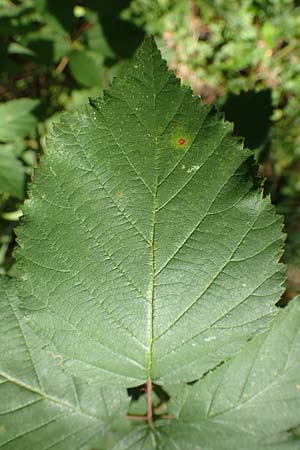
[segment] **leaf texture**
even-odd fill
[[[112,425],[115,418],[125,415],[128,405],[128,398],[125,390],[121,391],[117,389],[103,389],[98,385],[89,386],[84,382],[66,375],[61,368],[63,361],[61,355],[41,349],[41,343],[18,312],[14,281],[1,278],[0,283],[0,439],[0,449],[7,450],[68,450],[107,449]]]
[[[269,330],[257,336],[235,357],[210,373],[202,380],[190,386],[186,385],[178,396],[173,397],[169,413],[175,413],[177,419],[158,422],[154,432],[142,426],[138,427],[117,444],[114,450],[136,450],[144,448],[142,442],[154,442],[146,448],[158,450],[236,450],[287,450],[300,448],[299,426],[300,419],[300,298],[292,300],[286,309],[280,311]]]
[[[54,345],[63,356],[65,369],[75,375],[94,382],[115,383],[126,386],[136,386],[150,379],[159,384],[192,381],[236,353],[250,337],[261,331],[273,316],[276,304],[282,293],[283,269],[278,262],[283,242],[281,218],[276,215],[269,199],[254,189],[246,164],[250,154],[232,134],[232,127],[199,101],[168,69],[152,39],[147,39],[121,77],[116,79],[102,99],[93,100],[84,113],[68,115],[58,124],[31,190],[31,199],[26,202],[22,224],[18,231],[19,248],[17,255],[19,271],[24,274],[18,290],[31,325],[43,340]]]

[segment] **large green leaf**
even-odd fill
[[[116,79],[104,98],[93,101],[85,113],[68,115],[59,123],[35,179],[30,198],[25,204],[23,225],[19,229],[18,269],[23,273],[20,291],[31,325],[46,342],[56,347],[65,360],[64,367],[73,374],[86,379],[130,386],[142,384],[148,379],[161,384],[194,380],[237,352],[251,336],[262,330],[273,315],[278,300],[282,292],[282,267],[278,262],[283,240],[281,232],[282,222],[267,198],[253,188],[251,177],[247,175],[247,161],[249,154],[232,135],[232,127],[205,106],[169,72],[152,39],[147,39],[121,78]]]
[[[21,98],[2,103],[0,105],[0,141],[4,142],[17,140],[19,138],[23,138],[29,133],[37,122],[37,118],[34,114],[34,110],[38,105],[40,101],[27,98]]]
[[[119,442],[114,450],[156,449],[165,450],[279,450],[300,449],[299,425],[300,418],[300,300],[295,298],[287,308],[278,314],[269,330],[256,337],[234,358],[209,374],[202,380],[191,386],[186,386],[178,397],[173,397],[170,412],[176,414],[177,418],[158,422],[154,432],[144,426],[138,426],[134,431]]]
[[[67,376],[60,367],[63,362],[61,354],[43,351],[39,340],[21,317],[17,309],[14,281],[1,278],[0,283],[0,440],[0,448],[4,450],[82,450],[94,448],[107,448],[105,444],[111,437],[106,433],[110,428],[114,418],[126,413],[128,403],[126,391],[121,392],[117,389],[103,389],[96,385],[90,386],[80,380]]]

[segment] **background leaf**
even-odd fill
[[[103,449],[111,438],[108,432],[115,418],[126,414],[128,403],[126,391],[121,391],[115,388],[103,390],[99,385],[89,386],[84,381],[69,377],[63,371],[61,367],[64,363],[61,355],[41,348],[41,343],[21,317],[16,305],[15,281],[0,278],[0,417],[0,447],[6,450],[79,450],[90,448]]]
[[[14,156],[12,148],[5,145],[0,145],[0,193],[7,193],[22,200],[24,194],[25,178],[24,167],[20,161]]]
[[[205,448],[210,449],[221,448],[225,450],[263,449],[284,448],[289,446],[293,440],[291,430],[300,424],[300,363],[299,359],[300,347],[300,299],[294,299],[287,308],[279,312],[270,329],[252,340],[237,357],[209,374],[201,381],[187,388],[187,395],[179,416],[182,423],[181,427],[177,424],[172,425],[169,432],[175,442],[180,445],[190,442],[190,448]],[[300,445],[300,440],[295,435],[296,442]]]
[[[190,386],[186,385],[178,397],[172,397],[168,412],[176,415],[177,419],[158,421],[154,432],[142,426],[137,426],[133,431],[117,444],[114,450],[124,450],[144,448],[143,443],[147,444],[149,449],[161,449],[176,450],[183,448],[190,450],[274,450],[297,449],[300,444],[299,430],[300,418],[300,298],[292,300],[286,309],[280,311],[269,330],[256,337],[234,358],[209,374],[202,380]],[[178,405],[181,409],[178,415]]]
[[[0,104],[0,120],[1,124],[0,133],[0,141],[13,141],[26,136],[33,128],[37,122],[37,118],[34,113],[34,109],[39,105],[39,101],[28,98],[22,98],[8,101]]]
[[[69,59],[69,66],[71,73],[76,81],[86,87],[100,86],[102,85],[101,68],[102,70],[103,59],[94,52],[89,52],[82,50],[75,50],[70,53]]]

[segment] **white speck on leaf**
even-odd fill
[[[211,336],[204,339],[205,342],[209,342],[216,339],[216,336]]]
[[[49,168],[52,174],[56,177],[58,175],[56,173],[51,166]]]
[[[200,166],[199,165],[195,165],[193,166],[187,170],[187,173],[197,172],[195,171],[199,170]]]

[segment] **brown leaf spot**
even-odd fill
[[[182,145],[186,143],[186,139],[182,138],[180,138],[179,140],[178,138],[178,142],[181,146]]]
[[[53,353],[53,352],[50,351],[48,352],[53,359],[58,360],[58,364],[61,368],[64,360],[64,359],[62,355]]]

